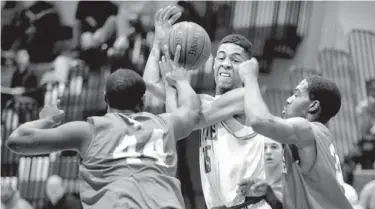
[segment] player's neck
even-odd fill
[[[265,169],[266,173],[267,181],[273,183],[278,181],[281,180],[282,170],[282,164],[279,165],[275,167],[269,168],[269,167]]]

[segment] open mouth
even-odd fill
[[[269,162],[273,160],[272,158],[266,158],[265,160]]]
[[[224,77],[230,77],[232,76],[228,73],[222,72],[218,74],[221,76]]]

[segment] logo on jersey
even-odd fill
[[[202,150],[203,154],[204,161],[205,173],[207,173],[211,172],[211,162],[210,153],[212,153],[212,146],[207,143],[208,141],[212,140],[216,140],[216,129],[215,125],[212,125],[212,126],[202,129],[201,136],[201,142],[200,146]]]
[[[201,138],[202,141],[211,140],[215,140],[216,138],[216,127],[217,126],[213,125],[212,126],[202,129]]]
[[[286,174],[287,172],[287,170],[285,158],[283,155],[282,160],[282,173]]]

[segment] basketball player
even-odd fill
[[[315,209],[319,208],[342,209],[351,209],[352,207],[345,196],[343,186],[343,178],[340,165],[339,157],[336,153],[334,144],[331,133],[325,125],[328,121],[338,113],[341,105],[341,95],[336,84],[329,80],[319,76],[310,76],[301,81],[294,90],[293,95],[286,100],[286,105],[283,111],[284,119],[272,115],[269,111],[262,97],[258,82],[259,67],[258,63],[254,58],[241,64],[239,68],[239,73],[244,85],[245,93],[244,102],[245,112],[249,122],[255,131],[274,140],[284,144],[284,169],[283,202],[284,208],[293,209]],[[267,188],[263,193],[257,195],[267,195]]]
[[[180,107],[175,112],[157,115],[141,111],[146,87],[142,78],[135,71],[119,69],[110,75],[106,84],[105,100],[108,105],[108,113],[101,117],[91,117],[85,122],[70,122],[55,128],[54,127],[62,122],[63,112],[54,105],[46,107],[41,111],[39,120],[34,121],[23,124],[13,132],[7,142],[7,146],[13,151],[22,154],[31,155],[47,153],[63,150],[73,150],[78,151],[82,159],[79,169],[79,175],[81,180],[80,193],[83,208],[97,209],[112,208],[152,209],[171,208],[181,209],[185,208],[179,180],[175,177],[177,156],[176,151],[176,140],[183,138],[190,134],[198,119],[201,105],[197,96],[186,78],[186,73],[181,67],[173,71],[171,77],[174,81],[174,86],[177,90]]]
[[[206,94],[200,95],[202,106],[202,111],[200,120],[195,129],[202,129],[201,133],[200,148],[200,168],[203,190],[206,203],[209,209],[216,208],[226,208],[244,204],[244,206],[249,205],[244,203],[246,198],[244,193],[238,193],[239,183],[244,179],[254,178],[265,179],[264,160],[264,145],[263,141],[264,137],[254,132],[251,127],[247,126],[245,117],[243,114],[243,92],[241,97],[235,93],[231,94],[224,94],[228,91],[242,87],[242,83],[238,73],[238,68],[239,64],[252,58],[251,43],[243,36],[236,34],[232,34],[223,39],[217,51],[213,69],[216,83],[216,96],[214,97]],[[158,60],[157,53],[151,53],[143,77],[149,83],[163,82],[160,76],[159,67],[149,67],[157,65],[156,62],[151,66],[152,60]],[[163,21],[170,26],[168,18],[174,14],[172,12],[168,15],[161,15],[167,18],[161,19],[156,19],[155,25],[159,21]],[[161,51],[159,44],[154,44],[152,51]],[[263,202],[248,208],[256,208],[266,204]],[[163,93],[168,92],[167,86]],[[161,43],[161,39],[155,40]],[[166,97],[159,97],[157,98],[164,99]]]

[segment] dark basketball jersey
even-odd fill
[[[303,173],[300,171],[299,162],[292,150],[292,146],[285,146],[284,153],[284,160],[283,176],[284,180],[283,191],[284,208],[291,209],[352,209],[352,207],[345,196],[343,185],[343,179],[338,155],[336,153],[331,134],[329,130],[322,124],[313,122],[311,125],[315,136],[317,155],[313,168],[307,173]]]
[[[82,161],[80,167],[80,175],[81,180],[80,191],[80,195],[82,202],[84,208],[96,208],[100,209],[121,208],[184,208],[184,204],[180,189],[180,182],[175,176],[177,159],[176,148],[176,143],[173,133],[161,117],[148,113],[140,113],[128,115],[116,113],[109,113],[102,117],[94,117],[88,118],[88,122],[92,124],[95,128],[95,137],[89,146],[88,150],[82,154]]]

